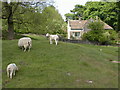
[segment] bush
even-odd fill
[[[116,41],[118,38],[117,32],[114,30],[104,30],[103,32],[99,32],[99,29],[98,31],[94,30],[96,31],[91,30],[93,31],[89,31],[88,33],[84,33],[82,39],[84,40],[88,40],[94,42],[98,42],[100,44],[105,45],[112,44],[116,44]]]
[[[87,40],[94,42],[98,42],[99,44],[106,45],[111,44],[115,44],[118,37],[118,36],[115,30],[104,30],[103,25],[104,27],[104,23],[103,23],[99,20],[95,20],[97,21],[94,21],[88,24],[88,28],[89,28],[92,30],[88,32],[83,34],[82,39]]]
[[[104,30],[104,23],[99,20],[95,20],[97,21],[90,22],[87,27],[91,29],[92,30],[100,30],[100,31]]]
[[[8,31],[6,30],[2,30],[2,38],[3,40],[7,39],[8,33]]]

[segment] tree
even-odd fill
[[[53,34],[60,33],[58,34],[62,33],[63,29],[62,31],[62,26],[64,23],[64,22],[61,16],[55,8],[54,6],[50,6],[48,7],[47,7],[44,9],[42,13],[44,22],[43,24],[42,22],[42,26],[45,32],[45,33],[49,33]]]
[[[117,34],[115,30],[104,30],[103,28],[104,24],[103,23],[99,21],[97,21],[89,23],[88,28],[89,28],[92,30],[86,33],[84,33],[82,38],[85,40],[87,40],[98,43],[99,44],[105,44],[103,45],[110,44],[115,44],[116,42],[114,41],[116,41],[118,37],[117,38]]]
[[[25,23],[29,23],[29,19],[27,22],[25,19],[24,14],[29,11],[30,12],[34,12],[32,13],[37,12],[38,12],[38,9],[35,8],[41,5],[45,6],[42,4],[46,3],[45,0],[44,1],[44,2],[41,0],[41,2],[34,2],[36,1],[28,2],[12,2],[8,3],[6,2],[2,2],[2,10],[3,16],[2,14],[2,19],[6,19],[7,20],[8,28],[8,39],[13,39],[14,37],[14,24],[17,23],[18,25],[21,24]],[[23,19],[24,17],[24,21]]]
[[[116,4],[116,2],[87,2],[86,4],[86,8],[87,8],[84,12],[84,18],[86,19],[97,16],[101,18],[100,19],[107,23],[107,24],[111,26],[115,29],[116,29],[117,24],[117,20],[118,8]]]
[[[70,11],[72,12],[69,14],[68,13],[67,17],[71,15],[70,14],[72,14],[72,19],[75,20],[73,19],[78,20],[79,18],[80,16],[81,18],[82,19],[86,20],[92,17],[93,18],[97,16],[103,21],[107,23],[108,25],[112,26],[115,30],[117,29],[117,25],[118,21],[117,20],[119,8],[117,7],[120,5],[116,5],[116,2],[96,2],[88,1],[85,5],[85,6],[80,5],[76,5],[74,9]]]
[[[91,29],[92,30],[102,32],[100,31],[104,30],[104,24],[105,23],[101,22],[101,20],[94,20],[94,21],[89,23],[87,27]]]
[[[68,13],[65,14],[66,20],[67,21],[70,19],[74,20],[74,14]]]
[[[11,4],[6,3],[8,2],[3,2],[3,4],[2,4],[4,8],[3,9],[3,14],[2,18],[5,19],[7,19],[8,25],[8,37],[9,39],[13,39],[14,35],[14,28],[13,19],[13,15],[18,5],[16,3],[14,10],[13,8],[12,4],[13,5],[12,1]]]
[[[80,5],[75,5],[75,8],[72,10],[71,11],[74,15],[74,19],[78,20],[79,19],[83,19],[82,16],[83,18],[83,13],[86,8],[84,7],[86,6]]]
[[[118,12],[118,17],[117,22],[118,20],[117,29],[119,32],[120,30],[120,1],[116,3],[118,4],[117,5],[119,9]]]
[[[69,13],[65,14],[66,18],[66,20],[71,19],[75,20],[82,19],[84,18],[82,18],[83,14],[83,13],[85,9],[85,7],[81,5],[75,5],[75,8],[72,10],[69,11],[72,13]]]
[[[2,19],[0,18],[0,39],[2,36]],[[0,17],[3,17],[2,16],[2,2],[0,0]]]

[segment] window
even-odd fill
[[[78,37],[79,39],[80,35],[80,32],[72,32],[72,36],[77,38]]]
[[[80,36],[80,32],[75,32],[75,36],[78,37]]]

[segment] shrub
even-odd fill
[[[117,39],[118,39],[118,36],[116,31],[114,30],[104,30],[103,32],[99,32],[99,30],[97,31],[92,31],[94,30],[87,32],[89,33],[84,33],[82,39],[87,40],[94,42],[99,42],[99,44],[106,45],[111,44],[115,44]]]
[[[8,33],[8,31],[6,30],[2,30],[2,38],[3,40],[7,39]]]
[[[91,29],[92,30],[102,30],[100,31],[104,30],[104,23],[99,20],[95,20],[97,21],[90,22],[87,27]]]
[[[96,21],[89,23],[88,28],[89,28],[92,30],[88,32],[83,34],[82,39],[84,40],[88,40],[94,42],[98,42],[98,43],[103,45],[104,43],[104,45],[109,44],[115,44],[118,37],[117,32],[114,30],[104,30],[103,27],[104,24],[98,20],[99,21]]]

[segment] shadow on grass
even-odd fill
[[[15,39],[19,39],[23,37],[29,37],[33,40],[40,40],[38,38],[28,35],[21,34],[15,33],[14,38]],[[2,35],[2,40],[8,40],[7,35],[8,37],[8,33],[7,32],[3,32]]]
[[[17,34],[16,33],[14,38],[17,39],[19,39],[23,37],[29,37],[33,40],[39,40],[39,39],[30,35]]]

